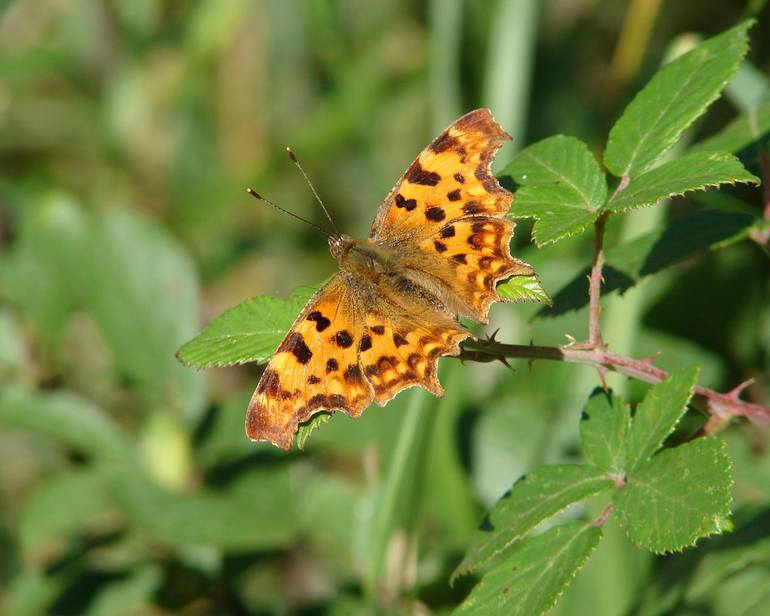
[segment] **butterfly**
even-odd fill
[[[514,195],[502,188],[489,170],[496,151],[510,136],[499,126],[488,109],[478,109],[460,117],[427,146],[402,176],[379,207],[367,239],[357,240],[345,235],[329,236],[329,249],[339,265],[339,271],[312,296],[267,365],[247,408],[246,431],[251,440],[270,442],[288,451],[299,426],[320,411],[342,411],[352,417],[358,417],[373,401],[382,406],[403,389],[419,385],[438,397],[444,393],[436,375],[439,357],[459,354],[461,341],[472,335],[457,322],[460,316],[487,324],[490,304],[501,299],[496,290],[496,282],[514,275],[532,275],[532,267],[512,257],[509,248],[515,225],[507,216]]]

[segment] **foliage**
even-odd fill
[[[695,1],[660,10],[655,30],[630,39],[615,9],[598,18],[587,5],[565,16],[558,3],[433,1],[407,8],[385,3],[359,14],[338,3],[202,2],[190,8],[157,2],[41,3],[12,0],[0,6],[0,464],[2,613],[380,613],[663,614],[667,613],[762,614],[770,610],[770,457],[760,408],[766,406],[770,310],[762,160],[770,131],[767,19],[738,23],[725,7],[714,8],[712,38],[663,51],[674,33],[697,29]],[[515,140],[498,154],[498,177],[515,192],[513,255],[533,265],[539,276],[516,276],[497,288],[513,305],[496,305],[490,326],[458,360],[441,360],[442,400],[413,390],[355,420],[325,413],[301,428],[291,455],[244,438],[243,414],[260,372],[309,296],[333,267],[322,235],[246,200],[249,184],[304,217],[324,225],[322,215],[282,152],[291,143],[343,231],[362,236],[383,193],[427,140],[464,109],[487,104]],[[601,344],[574,343],[590,320],[588,282],[597,243],[603,259]],[[635,46],[641,67],[620,53],[608,71],[615,37]],[[743,394],[719,395],[752,376],[757,380]],[[549,353],[600,370],[545,360]]]

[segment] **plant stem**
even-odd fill
[[[599,216],[595,223],[594,252],[591,273],[589,277],[589,320],[588,347],[596,349],[605,348],[601,332],[600,322],[601,308],[601,285],[603,280],[602,271],[604,263],[603,244],[607,215],[606,213]]]
[[[635,359],[610,353],[600,348],[586,348],[580,345],[571,345],[556,347],[529,345],[514,345],[482,340],[468,340],[463,343],[460,358],[466,360],[478,359],[481,355],[493,358],[518,358],[531,360],[542,359],[589,365],[599,369],[610,370],[640,381],[650,383],[657,383],[668,377],[667,372],[652,365],[652,358]],[[740,400],[738,396],[739,390],[723,394],[702,386],[696,386],[694,405],[707,415],[716,418],[711,425],[724,425],[719,419],[725,420],[734,417],[745,417],[753,421],[770,422],[770,407]]]
[[[760,161],[762,176],[762,180],[763,216],[766,221],[770,221],[770,153],[763,151],[760,156]],[[749,237],[759,245],[766,249],[770,244],[770,229],[758,230],[755,229],[749,232]]]
[[[770,153],[764,151],[761,155],[761,163],[763,186],[764,216],[765,220],[770,220]]]

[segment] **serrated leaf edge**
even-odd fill
[[[671,548],[659,550],[639,542],[629,535],[628,531],[622,523],[620,516],[616,516],[617,521],[623,530],[624,534],[628,540],[636,546],[658,555],[681,553],[685,548],[694,547],[700,539],[706,539],[713,536],[723,534],[724,531],[716,530],[704,535],[697,535],[681,544]],[[733,473],[733,464],[732,460],[726,451],[726,445],[724,441],[716,437],[700,437],[718,442],[720,446],[718,452],[723,455],[728,465],[729,486],[728,489],[730,493],[727,507],[730,508],[733,502],[732,489],[735,484]],[[648,464],[653,460],[655,456],[645,461],[642,465]],[[622,490],[624,486],[617,489],[618,492]]]
[[[513,537],[504,545],[490,554],[487,558],[472,565],[462,569],[465,558],[461,562],[453,571],[449,579],[450,586],[460,577],[468,574],[481,568],[487,567],[492,561],[497,560],[502,553],[506,551],[515,543],[529,536],[539,528],[544,523],[560,514],[569,508],[581,502],[586,499],[613,488],[615,484],[608,474],[602,472],[602,477],[609,483],[603,488],[598,490],[592,494],[587,495],[582,499],[569,503],[552,514],[543,519],[527,531]],[[592,477],[572,484],[562,490],[570,489],[581,483],[596,480],[598,477]],[[592,464],[584,464],[579,466],[594,468],[601,473],[601,469]],[[553,492],[548,496],[553,496]]]
[[[733,186],[739,183],[760,185],[761,180],[746,170],[746,172],[751,178],[737,178],[715,182],[709,182],[705,183],[700,186],[686,189],[682,191],[677,191],[671,192],[652,201],[646,201],[619,209],[611,209],[612,199],[608,200],[602,210],[615,214],[619,214],[639,209],[656,205],[662,201],[668,200],[676,196],[680,196],[694,192],[703,192],[710,188],[717,188],[725,184]],[[635,178],[638,179],[644,176],[643,174]]]

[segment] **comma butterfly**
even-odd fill
[[[339,270],[308,302],[268,364],[251,399],[246,420],[246,431],[250,439],[268,441],[288,451],[299,425],[318,412],[340,410],[356,418],[374,401],[383,406],[404,388],[418,385],[438,396],[444,394],[437,378],[438,357],[460,353],[460,342],[471,335],[456,321],[460,315],[487,324],[490,303],[503,299],[496,293],[496,282],[514,275],[532,275],[532,267],[510,256],[509,245],[514,225],[506,216],[514,196],[501,187],[489,168],[496,151],[510,136],[502,130],[488,109],[477,109],[456,120],[417,157],[380,206],[367,240],[356,240],[344,235],[329,238],[330,251],[339,263]]]

